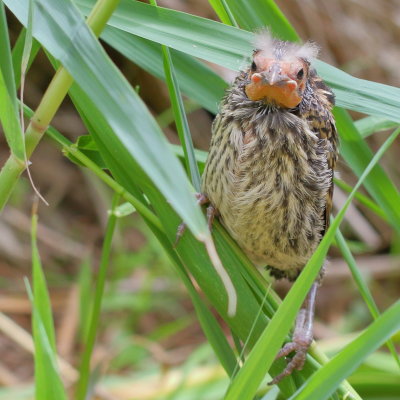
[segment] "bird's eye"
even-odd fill
[[[251,65],[251,69],[253,72],[257,70],[257,67],[255,62],[253,61]]]
[[[302,68],[298,71],[297,75],[297,79],[302,79],[304,75],[304,69]]]

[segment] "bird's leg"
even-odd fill
[[[216,209],[210,204],[207,208],[207,217],[209,229],[211,230],[212,225],[214,218],[218,213]],[[176,236],[175,242],[173,247],[176,247],[179,242],[180,239],[183,235],[186,229],[186,225],[183,221],[178,227],[177,231]],[[201,206],[209,203],[209,200],[206,195],[205,195],[201,193],[196,193],[195,195],[197,199],[197,203]]]
[[[315,304],[316,293],[319,285],[319,281],[315,281],[312,286],[297,316],[296,320],[295,329],[293,335],[292,342],[288,343],[281,349],[276,357],[276,359],[287,356],[292,352],[296,352],[294,356],[289,362],[284,371],[273,379],[269,384],[270,385],[276,384],[295,370],[301,370],[303,367],[305,362],[308,349],[312,342],[313,338],[313,323]]]

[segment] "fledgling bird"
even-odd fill
[[[317,75],[311,64],[318,52],[317,46],[310,42],[301,45],[274,39],[268,32],[261,32],[256,39],[256,46],[250,66],[239,74],[221,102],[220,110],[213,123],[211,145],[202,180],[202,194],[198,197],[201,204],[210,203],[208,213],[210,226],[214,215],[219,215],[221,221],[231,235],[254,263],[267,266],[274,277],[295,280],[315,250],[328,227],[332,205],[333,183],[333,172],[338,155],[338,142],[334,119],[331,112],[334,102],[334,94]],[[281,357],[296,352],[285,370],[271,382],[276,383],[296,369],[302,369],[312,337],[312,325],[316,290],[318,285],[318,280],[313,285],[298,315],[292,342],[285,345],[277,356]]]

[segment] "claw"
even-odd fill
[[[301,309],[300,310],[296,319],[296,323],[292,342],[287,343],[279,352],[275,358],[277,359],[288,356],[290,353],[295,352],[294,357],[289,362],[283,372],[276,376],[268,385],[273,385],[279,383],[284,378],[290,375],[295,370],[301,370],[303,367],[306,360],[307,352],[313,340],[312,325],[314,315],[314,311],[316,291],[318,287],[318,282],[314,282]]]
[[[307,351],[310,346],[303,346],[293,342],[286,344],[277,355],[276,359],[286,356],[293,351],[295,351],[295,355],[289,362],[283,372],[276,376],[272,381],[267,384],[272,385],[279,383],[284,377],[291,375],[294,370],[301,370],[303,367],[306,359]]]

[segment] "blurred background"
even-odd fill
[[[140,217],[133,215],[118,221],[100,330],[92,362],[98,376],[106,375],[104,391],[97,394],[99,398],[122,399],[191,398],[183,393],[185,385],[201,387],[207,383],[209,397],[214,384],[216,394],[224,376],[204,338],[188,296],[157,241],[146,228]],[[38,238],[40,252],[51,296],[56,326],[58,350],[61,358],[75,366],[86,324],[85,317],[97,269],[111,193],[94,175],[67,160],[50,139],[44,138],[32,158],[31,174],[35,183],[50,205],[40,205]],[[311,38],[321,46],[321,59],[357,77],[395,86],[400,85],[400,2],[395,0],[299,0],[275,1],[305,41]],[[20,181],[7,208],[0,217],[0,311],[17,325],[0,323],[0,398],[9,398],[8,388],[20,388],[29,387],[33,380],[33,359],[29,349],[29,339],[22,337],[18,327],[30,331],[31,307],[22,278],[31,274],[30,217],[33,196],[29,181],[25,176]],[[400,239],[387,224],[356,202],[349,210],[342,231],[350,241],[352,250],[380,309],[385,309],[400,296]],[[346,265],[333,246],[325,280],[318,296],[315,336],[327,351],[340,347],[351,336],[367,324],[371,317],[352,282]],[[164,83],[107,48],[112,58],[134,87],[139,85],[141,96],[164,127],[164,132],[172,143],[179,143],[170,115],[168,92]],[[27,76],[25,101],[32,109],[37,106],[53,75],[53,71],[44,54],[40,52]],[[189,122],[195,146],[207,151],[213,115],[191,103]],[[67,99],[53,121],[54,126],[73,141],[87,131]],[[160,0],[159,5],[217,20],[207,0]],[[399,144],[398,140],[385,155],[381,163],[398,188],[400,181]],[[351,185],[356,179],[344,162],[340,161],[338,167],[339,176]],[[370,148],[377,149],[388,136],[385,132],[369,137]],[[21,28],[14,18],[8,14],[12,40],[16,40]],[[8,157],[7,145],[2,135],[0,141],[0,164]],[[339,208],[347,195],[336,187],[334,203]],[[231,71],[212,65],[228,82],[235,76]],[[283,296],[289,287],[285,282],[277,282],[276,289]],[[362,117],[352,112],[354,119]]]

